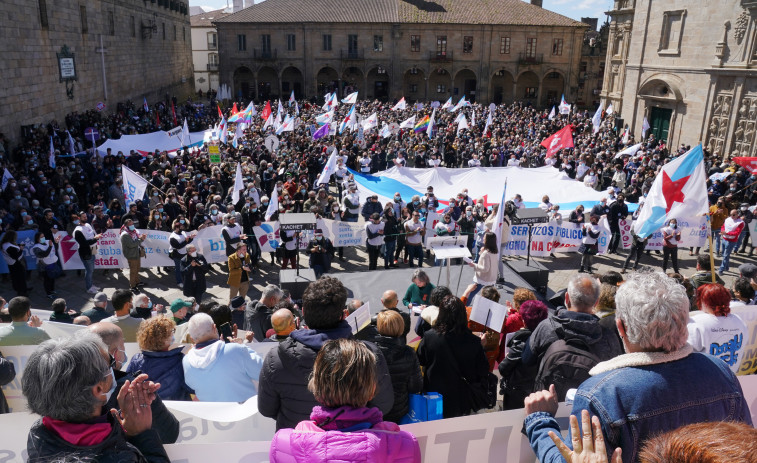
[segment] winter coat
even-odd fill
[[[255,300],[248,303],[245,309],[244,316],[244,331],[253,331],[255,341],[261,342],[266,339],[266,333],[272,328],[271,317],[275,309],[268,307],[259,301]]]
[[[35,463],[49,462],[66,456],[66,461],[95,461],[101,463],[127,463],[131,462],[146,463],[161,463],[170,461],[165,451],[158,435],[152,428],[134,437],[128,437],[112,415],[107,413],[107,421],[111,426],[111,431],[100,443],[89,446],[80,446],[70,443],[45,426],[42,419],[36,421],[29,432],[27,441],[28,463]]]
[[[242,267],[244,266],[251,267],[251,258],[249,254],[245,254],[244,258],[239,257],[238,253],[233,253],[228,258],[228,265],[229,273],[227,281],[227,285],[235,287],[240,285],[242,281],[242,272],[246,271]],[[244,281],[250,281],[248,279]]]
[[[151,381],[161,384],[161,388],[157,391],[157,395],[163,400],[191,400],[190,394],[193,392],[185,383],[182,362],[183,356],[181,347],[166,351],[161,351],[157,352],[149,351],[144,351],[136,353],[131,360],[126,370],[129,374],[138,371],[148,374]]]
[[[374,342],[384,355],[388,366],[394,393],[394,404],[390,412],[384,415],[384,420],[399,423],[400,419],[408,413],[408,394],[422,392],[423,381],[417,356],[413,348],[406,345],[404,337],[391,337],[379,335],[374,338]]]
[[[441,334],[433,328],[425,332],[417,350],[420,365],[424,367],[424,392],[437,392],[443,395],[443,417],[447,418],[468,415],[472,409],[470,389],[463,379],[463,375],[470,384],[480,382],[486,378],[489,372],[489,366],[479,337],[472,334],[467,328],[463,328],[458,331]]]
[[[522,353],[533,331],[524,328],[516,332],[509,341],[507,345],[508,349],[508,353],[498,367],[501,377],[501,388],[503,391],[503,406],[505,410],[519,409],[524,407],[524,400],[533,390],[536,377],[538,373],[539,365],[524,365],[521,361]]]
[[[206,274],[209,270],[210,266],[205,258],[202,254],[197,253],[196,257],[191,257],[188,253],[180,260],[180,269],[183,279],[183,294],[188,297],[192,297],[199,292],[203,293],[207,290]],[[195,267],[191,265],[193,261],[197,261],[199,265]]]
[[[618,343],[617,336],[610,330],[599,324],[599,319],[596,315],[571,311],[561,307],[551,314],[536,327],[523,351],[522,360],[524,364],[529,365],[539,364],[544,354],[551,344],[559,339],[568,340],[576,340],[584,343],[589,348],[590,352],[597,356],[602,361],[611,359],[623,353],[622,346]]]
[[[409,432],[400,430],[398,424],[382,421],[381,411],[376,408],[354,408],[345,406],[333,409],[320,406],[315,406],[310,416],[311,421],[301,421],[295,429],[283,429],[277,432],[272,441],[269,456],[271,463],[321,463],[336,461],[344,462],[399,463],[421,463],[420,447],[415,437]]]
[[[15,379],[16,373],[14,364],[0,353],[0,386],[4,386]],[[0,414],[7,413],[9,412],[9,406],[5,398],[3,391],[0,388]]]
[[[301,421],[306,420],[317,403],[312,393],[307,389],[308,379],[312,371],[316,355],[325,342],[333,339],[352,338],[352,331],[347,322],[342,321],[336,327],[326,330],[303,329],[292,332],[289,338],[267,353],[260,375],[258,397],[258,406],[260,413],[264,416],[276,419],[277,429],[292,428]],[[387,413],[392,409],[393,399],[393,389],[386,360],[380,350],[372,343],[366,341],[365,345],[372,350],[377,358],[377,386],[376,395],[368,404],[379,408],[383,412]]]

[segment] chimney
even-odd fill
[[[540,7],[540,8],[543,7],[543,0],[531,0],[531,4]]]
[[[233,7],[232,12],[235,13],[245,8],[245,0],[233,0]]]

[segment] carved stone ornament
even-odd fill
[[[747,11],[743,11],[735,21],[734,28],[734,35],[736,39],[738,44],[740,45],[745,35],[750,19],[750,15]]]

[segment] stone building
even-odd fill
[[[195,91],[200,90],[204,93],[211,89],[218,90],[219,86],[219,62],[217,30],[212,22],[226,16],[232,12],[225,9],[220,9],[201,13],[190,16],[192,43],[192,58],[194,73],[194,81]]]
[[[278,97],[286,98],[293,90],[298,97],[322,97],[325,93],[336,90],[342,95],[358,90],[361,98],[432,100],[458,99],[462,96],[483,102],[525,100],[540,106],[551,105],[564,93],[567,100],[574,101],[577,93],[579,64],[586,25],[542,8],[540,0],[532,0],[532,4],[517,0],[441,0],[433,1],[387,0],[354,1],[342,0],[266,0],[214,22],[218,30],[221,84],[230,84],[235,96],[259,100]]]
[[[609,24],[605,23],[597,31],[598,18],[582,18],[582,21],[590,26],[585,35],[582,46],[578,78],[578,91],[576,103],[579,107],[585,108],[596,109],[600,102],[600,93],[603,82],[608,39]]]
[[[755,23],[757,0],[723,0],[716,2],[691,2],[683,0],[667,0],[663,2],[647,0],[615,0],[612,10],[607,13],[611,18],[605,77],[602,94],[605,104],[612,102],[622,119],[638,138],[645,116],[651,126],[650,132],[672,145],[702,143],[711,150],[722,155],[757,156],[754,142],[757,125],[757,32]]]
[[[185,97],[192,93],[191,41],[187,3],[171,0],[89,0],[85,2],[72,0],[3,0],[0,18],[0,52],[5,60],[0,72],[3,90],[0,94],[0,130],[13,142],[21,137],[21,126],[43,123],[56,119],[61,123],[68,112],[95,109],[100,102],[109,110],[115,110],[115,103],[129,99],[140,103],[145,96],[148,102],[163,98],[167,94]],[[61,75],[69,77],[75,76],[76,80],[61,81]],[[73,59],[65,54],[65,50],[73,54]]]

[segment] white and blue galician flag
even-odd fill
[[[450,98],[441,106],[442,109],[446,109],[450,108],[454,106],[452,102],[452,97],[448,97]]]
[[[345,128],[351,127],[353,123],[353,119],[355,118],[354,113],[354,109],[355,109],[354,105],[353,105],[342,122],[339,127],[339,134],[341,135]]]
[[[560,114],[569,114],[571,109],[571,105],[566,102],[563,94],[561,98],[561,102],[559,106],[559,110]]]
[[[143,97],[143,110],[144,108],[145,112],[149,112],[149,107],[146,100],[146,97]]]
[[[634,224],[634,233],[641,238],[646,238],[654,233],[672,218],[701,216],[708,213],[709,209],[706,182],[707,178],[704,167],[702,144],[693,148],[687,153],[664,165],[654,181],[644,204]]]
[[[599,131],[601,126],[603,105],[600,103],[593,117],[592,116],[593,134],[595,134],[596,135]],[[553,109],[554,111],[554,106]]]
[[[357,100],[358,92],[354,92],[343,99],[342,98],[342,103],[349,104],[355,104]]]
[[[126,208],[137,200],[143,199],[146,188],[148,184],[148,181],[124,165],[122,165],[122,175],[124,196]]]

